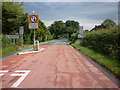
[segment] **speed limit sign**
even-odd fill
[[[39,15],[28,15],[28,22],[31,23],[38,23],[39,19]]]

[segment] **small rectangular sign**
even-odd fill
[[[78,34],[78,38],[83,38],[85,36],[82,34]]]
[[[23,30],[25,28],[22,26],[20,26],[19,30]]]
[[[6,35],[7,39],[8,38],[16,39],[19,38],[19,35]]]
[[[24,30],[19,30],[19,34],[23,34],[24,32]]]
[[[79,26],[79,34],[83,34],[83,26]]]
[[[37,29],[38,27],[38,23],[29,23],[29,29]]]
[[[24,32],[24,27],[22,26],[20,26],[19,30],[19,34],[23,34]]]

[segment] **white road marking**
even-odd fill
[[[8,67],[9,66],[5,65],[3,66],[1,67],[4,68]]]
[[[74,47],[70,45],[72,49]]]
[[[66,44],[71,45],[69,43]]]
[[[42,50],[38,50],[40,51],[44,50],[44,48],[40,49]]]
[[[1,76],[5,75],[3,74],[9,71],[7,70],[0,70],[0,76]]]
[[[17,53],[18,55],[23,54],[33,53],[42,51],[43,50],[45,49],[43,48],[38,51],[29,51],[21,52]]]
[[[14,72],[19,72],[17,73],[12,74],[10,75],[12,76],[22,76],[10,87],[18,87],[19,85],[25,78],[30,72],[30,70],[17,70]],[[25,73],[23,74],[21,74],[22,71],[23,72]],[[20,73],[19,75],[18,73],[19,73]]]
[[[14,62],[16,61],[12,61],[10,62]]]

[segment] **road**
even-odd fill
[[[1,70],[2,68],[1,75],[1,87],[6,88],[10,88],[14,87],[21,88],[117,88],[119,87],[115,84],[109,79],[100,71],[92,64],[87,60],[77,51],[70,45],[68,44],[66,39],[61,39],[63,40],[58,40],[49,42],[41,45],[40,47],[44,48],[44,50],[43,51],[34,53],[28,54],[17,55],[4,60],[1,62],[0,62],[2,65]]]

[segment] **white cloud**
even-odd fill
[[[74,19],[74,20],[79,22],[80,25],[84,27],[84,31],[86,29],[91,30],[95,25],[99,25],[104,21],[102,20],[94,20],[83,18],[81,19]]]
[[[104,21],[100,20],[94,20],[86,19],[88,20],[84,19],[79,22],[84,28],[85,29],[91,30],[95,25],[99,25]]]
[[[42,20],[43,23],[44,21],[44,23],[47,27],[51,25],[53,23],[52,19],[51,21],[46,20]]]

